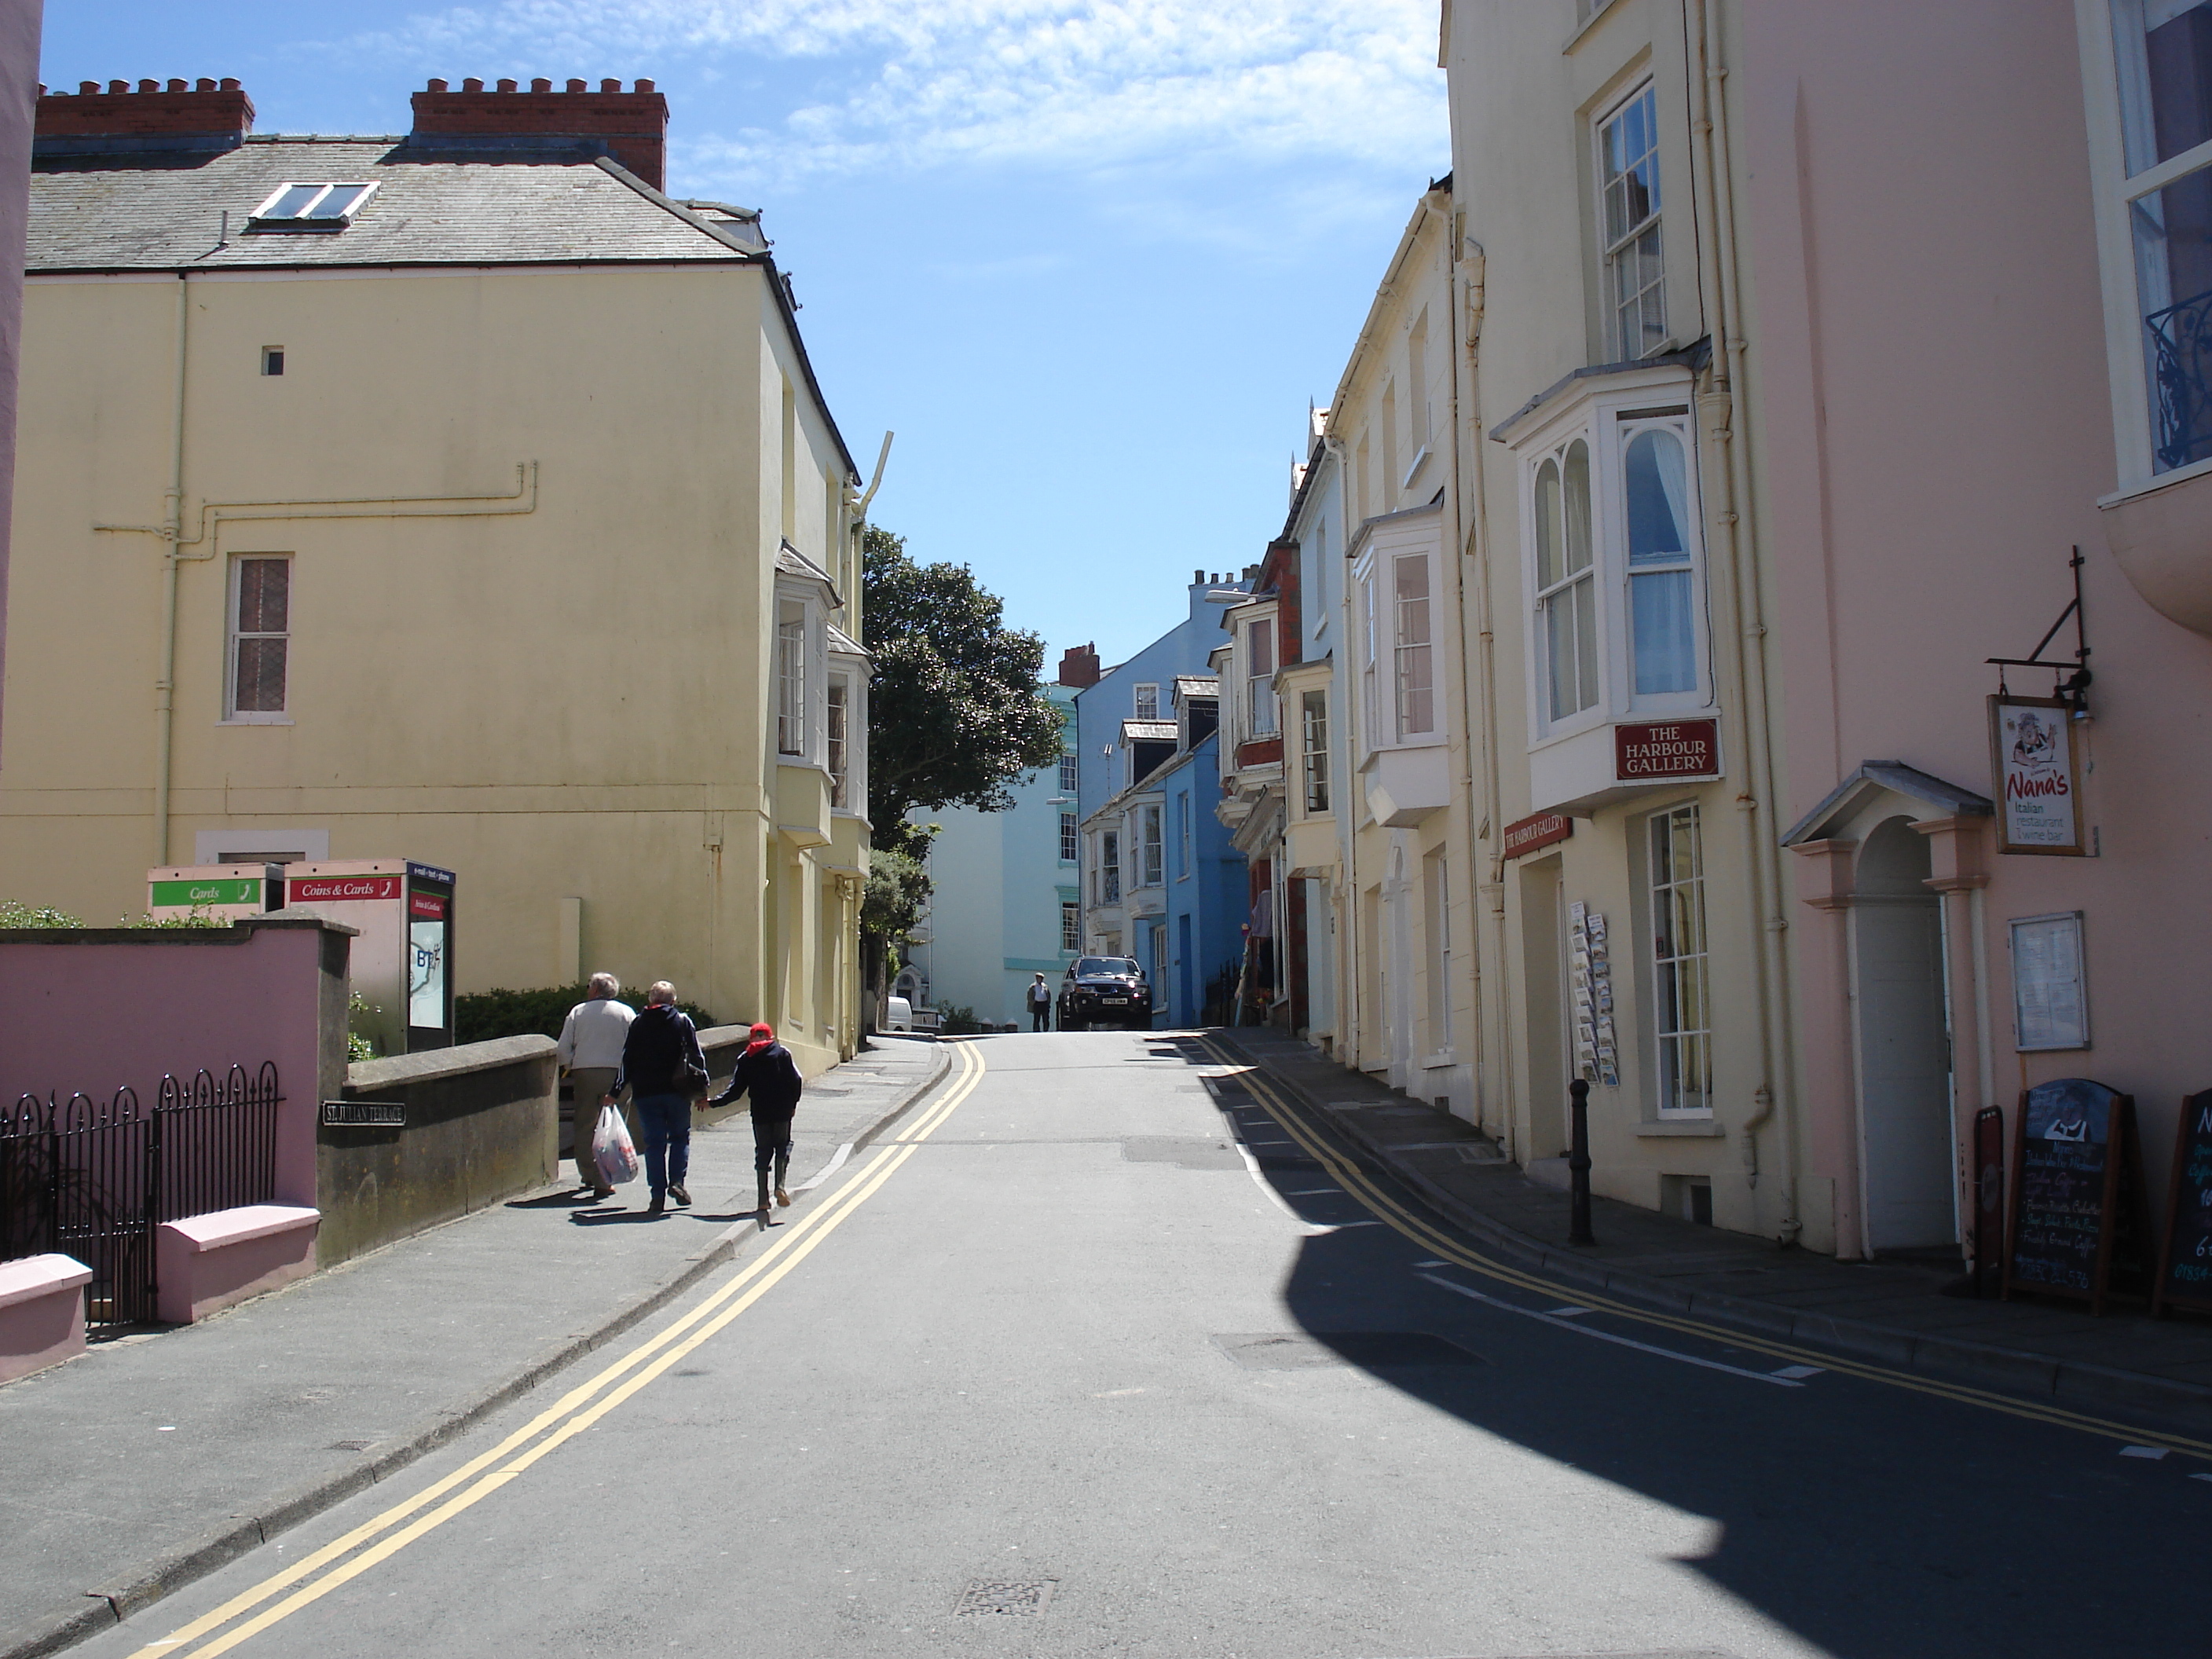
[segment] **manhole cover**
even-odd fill
[[[1044,1614],[1056,1587],[1056,1581],[976,1580],[969,1582],[954,1608],[955,1616],[999,1615],[1034,1618]]]
[[[1215,1335],[1212,1340],[1235,1362],[1246,1369],[1272,1370],[1352,1365],[1368,1369],[1425,1366],[1463,1366],[1486,1363],[1478,1356],[1433,1334],[1414,1332],[1354,1331],[1311,1334],[1229,1334]]]

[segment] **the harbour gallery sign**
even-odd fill
[[[2070,708],[2058,699],[2024,697],[2002,694],[1990,698],[1994,766],[1998,791],[1997,829],[2001,853],[2081,856],[2085,851],[2079,811],[2079,782]]]

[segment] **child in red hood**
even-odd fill
[[[758,1190],[758,1211],[763,1225],[769,1224],[772,1204],[787,1206],[792,1201],[784,1185],[792,1149],[792,1125],[804,1084],[793,1057],[776,1039],[770,1025],[758,1022],[750,1027],[750,1040],[735,1066],[729,1086],[709,1103],[720,1106],[750,1092]]]

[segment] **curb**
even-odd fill
[[[64,1617],[31,1624],[0,1637],[0,1659],[40,1659],[93,1637],[343,1501],[375,1486],[462,1435],[486,1418],[636,1326],[736,1255],[741,1243],[758,1231],[756,1224],[742,1220],[718,1234],[671,1279],[633,1299],[592,1330],[570,1339],[534,1359],[512,1377],[479,1391],[459,1406],[437,1413],[374,1456],[281,1494],[259,1515],[231,1521],[203,1534],[198,1541],[159,1559],[148,1570],[113,1588],[85,1592],[86,1606]],[[899,1096],[854,1138],[854,1149],[864,1148],[942,1082],[951,1066],[951,1047],[937,1046],[927,1075]]]
[[[1657,1312],[1691,1316],[1757,1335],[1799,1342],[1901,1370],[2045,1398],[2052,1405],[2077,1409],[2097,1407],[2162,1415],[2199,1431],[2212,1428],[2212,1388],[1964,1339],[1927,1334],[1709,1291],[1686,1292],[1642,1274],[1603,1264],[1545,1244],[1479,1211],[1436,1182],[1391,1157],[1389,1149],[1346,1115],[1326,1114],[1310,1094],[1237,1039],[1232,1030],[1214,1033],[1279,1087],[1387,1169],[1394,1179],[1511,1263]]]

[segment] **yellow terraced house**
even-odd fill
[[[7,891],[104,920],[143,908],[149,866],[410,858],[458,873],[453,968],[459,990],[559,985],[604,969],[635,986],[664,976],[720,1019],[771,1019],[811,1073],[852,1052],[858,1025],[856,910],[865,866],[866,659],[858,611],[858,480],[794,325],[794,301],[751,211],[662,193],[665,100],[647,83],[428,86],[404,137],[261,137],[237,82],[147,82],[41,98],[30,234],[0,830]]]

